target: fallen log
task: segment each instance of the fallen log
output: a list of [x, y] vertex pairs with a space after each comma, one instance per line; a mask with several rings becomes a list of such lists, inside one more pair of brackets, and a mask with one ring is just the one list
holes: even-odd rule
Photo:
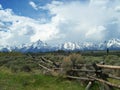
[[40, 64], [39, 65], [39, 66], [48, 71], [49, 71], [52, 76], [58, 76], [59, 73], [55, 72], [55, 71], [44, 66]]
[[68, 78], [80, 80], [85, 80], [90, 81], [94, 81], [94, 79], [92, 79], [84, 77], [80, 77], [70, 76], [66, 76], [66, 78]]
[[108, 85], [113, 87], [118, 88], [120, 89], [120, 85], [117, 85], [104, 80], [91, 76], [88, 76], [88, 78], [90, 78], [100, 82]]
[[116, 66], [108, 65], [104, 65], [96, 64], [97, 66], [101, 68], [114, 69], [119, 69], [120, 71], [120, 66]]
[[53, 64], [54, 63], [50, 60], [48, 60], [43, 57], [41, 57], [42, 60], [49, 63]]
[[50, 60], [48, 60], [43, 57], [40, 58], [43, 60], [43, 61], [51, 64], [58, 68], [60, 67], [60, 64], [58, 64]]
[[91, 64], [75, 64], [75, 66], [79, 66], [83, 67], [92, 66]]
[[52, 68], [55, 70], [63, 70], [65, 68]]
[[109, 75], [109, 78], [120, 80], [120, 77], [112, 76], [114, 75]]
[[97, 71], [93, 70], [81, 69], [72, 69], [72, 71], [81, 72], [86, 72], [95, 73]]
[[52, 72], [54, 71], [40, 64], [38, 64], [39, 66], [48, 71]]

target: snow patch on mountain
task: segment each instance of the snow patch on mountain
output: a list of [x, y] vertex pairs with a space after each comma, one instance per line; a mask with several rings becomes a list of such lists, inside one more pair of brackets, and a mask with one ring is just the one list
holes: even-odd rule
[[0, 51], [5, 52], [17, 51], [22, 52], [46, 52], [53, 51], [62, 50], [69, 51], [80, 50], [84, 51], [82, 50], [106, 50], [108, 48], [111, 50], [120, 50], [120, 39], [112, 39], [110, 40], [98, 43], [86, 42], [81, 42], [83, 43], [79, 42], [66, 42], [62, 44], [54, 46], [54, 47], [47, 44], [48, 43], [43, 42], [40, 40], [37, 41], [32, 43], [25, 44], [18, 46], [0, 46]]
[[113, 47], [120, 47], [120, 39], [112, 39], [108, 41], [107, 46], [108, 48]]

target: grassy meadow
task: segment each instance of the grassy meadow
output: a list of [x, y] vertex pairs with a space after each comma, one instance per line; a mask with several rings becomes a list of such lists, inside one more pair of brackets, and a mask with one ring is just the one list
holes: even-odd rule
[[[46, 57], [48, 59], [57, 63], [63, 63], [63, 67], [65, 67], [69, 69], [70, 64], [71, 64], [70, 60], [72, 59], [76, 59], [76, 63], [80, 63], [91, 64], [95, 62], [98, 63], [102, 61], [106, 62], [104, 63], [110, 65], [115, 65], [120, 66], [120, 52], [118, 51], [112, 51], [108, 54], [107, 55], [105, 51], [98, 51], [92, 52], [94, 51], [78, 52], [66, 52], [60, 51], [58, 52], [41, 53], [37, 53], [31, 54], [33, 53], [28, 53], [24, 54], [16, 52], [9, 52], [11, 53], [1, 52], [0, 55], [0, 90], [85, 90], [86, 83], [81, 83], [81, 81], [79, 80], [71, 80], [64, 78], [63, 77], [59, 75], [55, 77], [56, 76], [51, 76], [51, 74], [47, 73], [48, 74], [43, 74], [43, 70], [44, 71], [38, 64], [42, 56]], [[116, 76], [120, 76], [120, 71], [118, 70], [105, 70], [109, 73], [116, 75]], [[91, 90], [100, 90], [98, 89], [97, 88], [97, 82], [92, 88]], [[111, 80], [111, 81], [116, 83], [120, 85], [119, 81], [113, 80]], [[116, 88], [115, 90], [117, 90]]]

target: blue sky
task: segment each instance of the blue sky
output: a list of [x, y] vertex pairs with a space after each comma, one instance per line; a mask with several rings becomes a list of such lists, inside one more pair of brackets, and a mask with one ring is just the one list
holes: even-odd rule
[[21, 44], [34, 42], [40, 39], [41, 40], [45, 42], [47, 42], [51, 44], [55, 43], [61, 43], [70, 41], [75, 42], [83, 42], [87, 41], [94, 42], [98, 42], [108, 40], [114, 38], [120, 38], [120, 0], [0, 0], [0, 45], [21, 45]]
[[[29, 2], [32, 0], [0, 0], [0, 3], [3, 7], [5, 9], [9, 8], [12, 9], [14, 13], [18, 15], [25, 16], [33, 18], [35, 18], [35, 19], [40, 17], [40, 13], [43, 13], [45, 16], [46, 12], [45, 10], [43, 11], [44, 10], [39, 10], [37, 11], [32, 8], [29, 4]], [[33, 0], [34, 2], [40, 5], [44, 5], [52, 0]]]
[[[43, 6], [47, 4], [52, 2], [52, 0], [19, 0], [21, 1], [17, 0], [0, 0], [0, 3], [4, 9], [10, 8], [11, 9], [12, 9], [15, 14], [25, 16], [32, 18], [38, 19], [36, 18], [44, 17], [48, 18], [48, 15], [50, 17], [48, 13], [50, 11], [46, 10], [41, 10], [41, 9], [36, 11], [35, 9], [34, 11], [34, 7], [33, 9], [29, 4], [30, 1], [32, 1], [38, 5], [41, 6]], [[55, 0], [57, 1], [68, 2], [75, 1], [79, 1], [83, 3], [90, 1], [88, 0], [66, 0], [68, 1], [64, 0]], [[41, 14], [42, 12], [42, 16]]]

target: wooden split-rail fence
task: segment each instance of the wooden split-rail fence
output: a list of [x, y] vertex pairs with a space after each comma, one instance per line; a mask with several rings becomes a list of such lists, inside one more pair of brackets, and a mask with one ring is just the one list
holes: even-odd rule
[[[112, 83], [108, 80], [111, 79], [109, 78], [114, 79], [120, 82], [120, 77], [118, 77], [114, 75], [109, 74], [104, 72], [104, 69], [116, 70], [120, 70], [120, 66], [116, 66], [110, 65], [98, 64], [94, 63], [90, 65], [84, 64], [77, 64], [74, 66], [84, 67], [83, 69], [73, 68], [72, 67], [69, 71], [69, 73], [73, 72], [71, 73], [73, 74], [66, 74], [62, 76], [69, 79], [73, 79], [83, 81], [88, 81], [88, 83], [85, 90], [92, 90], [90, 89], [95, 83], [96, 82], [101, 83], [101, 86], [99, 86], [99, 90], [114, 90], [114, 88], [116, 88], [120, 90], [120, 83], [118, 84]], [[39, 59], [34, 58], [34, 60], [39, 60], [39, 61], [38, 65], [44, 70], [48, 72], [55, 73], [62, 73], [62, 70], [63, 72], [65, 68], [62, 68], [60, 63], [56, 63], [52, 61], [45, 58], [46, 57], [42, 57]], [[79, 74], [85, 73], [85, 76], [84, 74], [80, 76], [81, 75], [77, 75], [75, 74], [74, 76], [74, 72], [75, 73], [77, 72], [81, 73]], [[94, 69], [85, 68], [87, 67], [91, 67]]]

